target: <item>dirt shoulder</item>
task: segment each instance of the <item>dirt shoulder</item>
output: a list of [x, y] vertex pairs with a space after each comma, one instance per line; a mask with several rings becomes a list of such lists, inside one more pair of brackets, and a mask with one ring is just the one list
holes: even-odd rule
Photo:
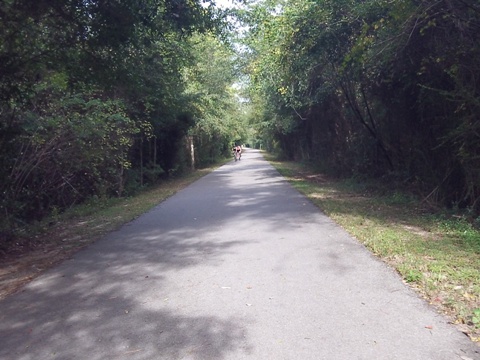
[[[37, 224], [36, 229], [30, 229], [30, 234], [13, 240], [9, 239], [8, 245], [0, 256], [0, 301], [10, 295], [21, 290], [23, 286], [53, 266], [71, 257], [75, 252], [99, 239], [106, 234], [119, 228], [139, 216], [193, 182], [212, 171], [215, 167], [195, 171], [182, 177], [162, 182], [157, 186], [146, 190], [133, 197], [118, 199], [103, 200], [80, 206], [55, 218], [47, 219], [41, 224]], [[2, 242], [8, 239], [0, 239]]]
[[[61, 228], [68, 228], [66, 222], [61, 225], [57, 225], [46, 233], [39, 236], [32, 240], [28, 239], [18, 239], [16, 243], [4, 254], [0, 258], [0, 300], [18, 291], [26, 284], [41, 274], [46, 270], [70, 257], [74, 253], [84, 246], [91, 242], [95, 241], [96, 237], [90, 237], [87, 235], [82, 238], [74, 237], [70, 238], [68, 231], [61, 231]], [[75, 226], [71, 221], [70, 225]]]

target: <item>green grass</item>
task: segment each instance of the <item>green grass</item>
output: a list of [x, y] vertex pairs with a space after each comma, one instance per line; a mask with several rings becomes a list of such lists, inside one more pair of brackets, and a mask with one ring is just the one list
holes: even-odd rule
[[277, 160], [267, 155], [267, 158], [288, 181], [320, 208], [331, 218], [367, 247], [370, 251], [397, 270], [404, 280], [440, 311], [451, 317], [474, 341], [480, 341], [480, 232], [462, 216], [453, 216], [445, 212], [434, 211], [410, 194], [399, 191], [391, 191], [380, 184], [369, 184], [351, 180], [341, 180], [329, 178], [317, 172], [305, 164]]

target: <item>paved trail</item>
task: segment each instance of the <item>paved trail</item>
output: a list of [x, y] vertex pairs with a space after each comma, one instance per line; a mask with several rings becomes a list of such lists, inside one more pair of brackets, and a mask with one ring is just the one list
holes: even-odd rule
[[405, 286], [394, 272], [375, 258], [290, 186], [256, 151], [249, 151], [239, 163], [231, 162], [180, 192], [135, 221], [106, 237], [31, 283], [23, 291], [0, 302], [0, 360], [85, 359], [94, 360], [117, 359], [258, 359], [341, 360], [364, 359], [441, 360], [480, 359], [479, 348], [445, 321]]

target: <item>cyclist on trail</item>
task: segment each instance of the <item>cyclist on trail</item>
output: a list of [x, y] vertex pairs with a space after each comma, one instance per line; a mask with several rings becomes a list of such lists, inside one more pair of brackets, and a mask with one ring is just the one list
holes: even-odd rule
[[233, 150], [235, 158], [237, 159], [237, 156], [239, 161], [241, 159], [241, 155], [242, 149], [240, 145], [235, 145], [232, 150]]

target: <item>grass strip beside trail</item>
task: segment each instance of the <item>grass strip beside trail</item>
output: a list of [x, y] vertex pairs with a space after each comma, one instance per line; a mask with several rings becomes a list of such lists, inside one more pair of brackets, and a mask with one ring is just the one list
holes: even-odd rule
[[454, 324], [474, 341], [480, 342], [480, 231], [476, 229], [462, 216], [436, 212], [426, 208], [422, 202], [409, 194], [388, 190], [377, 184], [367, 184], [353, 181], [333, 179], [317, 172], [307, 165], [295, 162], [279, 161], [270, 156], [266, 155], [271, 164], [298, 190], [305, 195], [324, 212], [369, 249], [373, 253], [398, 271], [405, 281], [439, 311], [448, 316]]
[[0, 300], [17, 291], [25, 284], [56, 264], [71, 257], [75, 252], [99, 239], [106, 234], [133, 220], [185, 187], [214, 170], [216, 166], [195, 171], [179, 177], [164, 181], [158, 185], [145, 189], [134, 196], [126, 198], [116, 198], [92, 200], [88, 203], [74, 207], [62, 214], [54, 215], [30, 228], [12, 244], [11, 248], [0, 258]]

